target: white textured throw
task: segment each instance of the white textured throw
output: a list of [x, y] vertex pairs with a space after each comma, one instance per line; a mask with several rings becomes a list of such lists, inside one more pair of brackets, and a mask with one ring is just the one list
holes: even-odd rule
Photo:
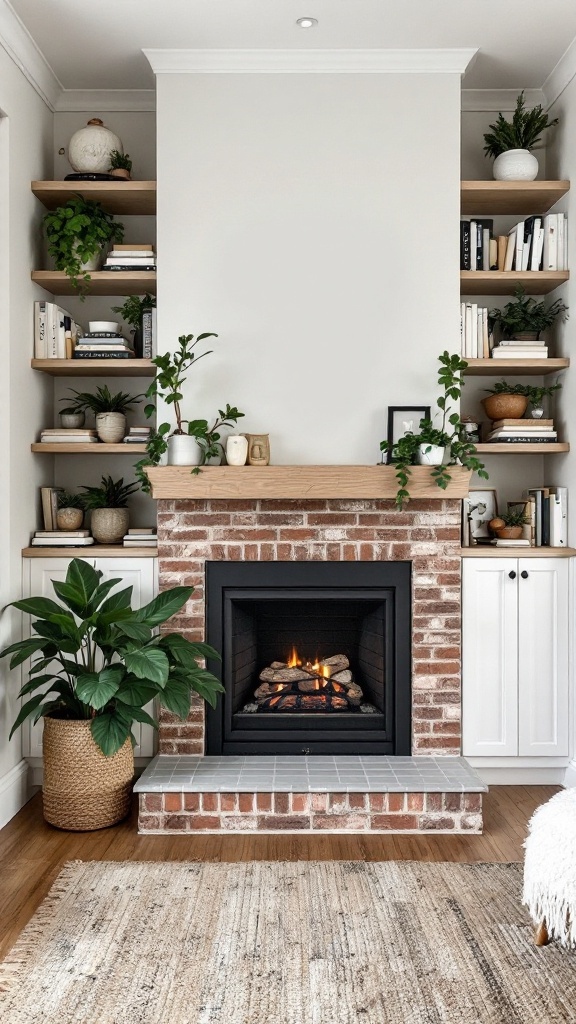
[[572, 788], [558, 793], [535, 811], [529, 823], [529, 835], [525, 842], [525, 853], [523, 903], [527, 905], [533, 921], [538, 924], [544, 920], [550, 937], [558, 940], [565, 947], [576, 947], [576, 789]]

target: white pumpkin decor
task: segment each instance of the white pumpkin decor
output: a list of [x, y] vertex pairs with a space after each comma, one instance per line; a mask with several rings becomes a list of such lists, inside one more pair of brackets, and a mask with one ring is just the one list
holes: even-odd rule
[[108, 173], [110, 166], [110, 154], [114, 149], [123, 154], [123, 145], [119, 137], [104, 125], [101, 119], [93, 118], [87, 122], [87, 126], [74, 133], [70, 140], [68, 148], [68, 160], [75, 172], [80, 173]]

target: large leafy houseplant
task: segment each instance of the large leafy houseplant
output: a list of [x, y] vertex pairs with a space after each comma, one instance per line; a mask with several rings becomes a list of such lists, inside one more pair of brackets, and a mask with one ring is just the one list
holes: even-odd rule
[[516, 106], [511, 120], [509, 122], [500, 111], [494, 124], [489, 125], [490, 132], [484, 134], [484, 151], [486, 156], [494, 158], [509, 150], [520, 149], [531, 151], [540, 141], [544, 131], [558, 124], [558, 118], [550, 120], [548, 114], [544, 112], [542, 106], [538, 105], [529, 110], [525, 110], [525, 100], [523, 90], [516, 99]]
[[182, 608], [193, 592], [192, 587], [176, 587], [161, 593], [141, 609], [131, 608], [132, 586], [110, 593], [122, 581], [115, 578], [102, 583], [102, 574], [80, 558], [70, 562], [65, 582], [51, 581], [59, 602], [45, 597], [33, 597], [13, 602], [13, 607], [32, 616], [32, 636], [3, 649], [0, 657], [11, 656], [9, 668], [13, 669], [34, 657], [27, 682], [20, 689], [20, 696], [26, 699], [14, 723], [10, 736], [27, 718], [37, 722], [43, 715], [61, 719], [89, 720], [92, 738], [107, 758], [113, 756], [129, 739], [134, 721], [157, 727], [157, 720], [143, 708], [153, 700], [183, 719], [188, 716], [191, 693], [196, 693], [214, 706], [223, 688], [217, 679], [198, 663], [204, 658], [220, 658], [207, 644], [191, 642], [178, 633], [157, 634], [156, 629]]
[[410, 498], [409, 487], [411, 470], [421, 445], [444, 447], [448, 449], [449, 463], [431, 467], [431, 474], [438, 487], [445, 490], [451, 480], [450, 465], [460, 465], [475, 472], [483, 479], [489, 478], [482, 462], [477, 458], [475, 445], [467, 439], [465, 426], [456, 410], [451, 411], [450, 400], [458, 401], [463, 384], [462, 375], [468, 364], [458, 355], [445, 352], [439, 356], [438, 384], [444, 389], [436, 404], [442, 415], [441, 426], [435, 428], [431, 420], [424, 419], [420, 421], [418, 433], [408, 432], [392, 445], [387, 439], [380, 443], [381, 451], [388, 452], [395, 466], [397, 480], [399, 485], [396, 497], [396, 505], [401, 509]]
[[544, 300], [538, 301], [531, 296], [526, 296], [524, 289], [519, 285], [515, 291], [515, 297], [501, 309], [497, 308], [490, 310], [489, 316], [491, 325], [499, 327], [504, 338], [513, 338], [518, 333], [534, 332], [537, 339], [543, 331], [553, 326], [558, 318], [565, 320], [568, 307], [559, 299], [546, 307]]
[[[220, 431], [226, 427], [233, 426], [244, 414], [228, 404], [220, 410], [211, 426], [206, 419], [184, 419], [181, 403], [183, 399], [183, 389], [188, 371], [207, 355], [212, 354], [212, 349], [199, 354], [193, 350], [198, 343], [217, 334], [208, 332], [198, 335], [195, 339], [193, 334], [180, 336], [178, 340], [178, 347], [175, 352], [156, 357], [152, 361], [158, 369], [156, 376], [146, 393], [148, 398], [161, 398], [165, 403], [173, 408], [176, 421], [175, 429], [169, 422], [161, 423], [152, 434], [147, 445], [147, 457], [137, 463], [136, 468], [143, 490], [150, 492], [150, 483], [145, 471], [148, 466], [157, 465], [168, 449], [168, 440], [171, 435], [186, 435], [194, 438], [201, 452], [200, 464], [205, 464], [208, 459], [221, 455], [223, 451]], [[155, 404], [148, 404], [143, 410], [148, 418], [155, 413]], [[196, 473], [200, 470], [196, 467], [191, 471]]]
[[69, 201], [44, 216], [44, 225], [48, 242], [48, 250], [55, 262], [56, 269], [64, 272], [70, 279], [74, 288], [83, 297], [90, 279], [89, 273], [82, 266], [95, 257], [110, 243], [122, 242], [124, 235], [124, 226], [118, 222], [97, 202], [85, 199], [80, 195], [74, 195]]

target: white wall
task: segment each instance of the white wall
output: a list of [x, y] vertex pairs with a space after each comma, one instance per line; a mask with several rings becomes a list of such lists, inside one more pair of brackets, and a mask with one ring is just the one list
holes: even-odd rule
[[376, 463], [380, 440], [385, 436], [387, 405], [432, 404], [436, 395], [436, 357], [445, 347], [455, 351], [459, 342], [458, 261], [460, 80], [456, 75], [173, 74], [158, 77], [158, 218], [160, 350], [174, 347], [178, 334], [216, 330], [215, 352], [191, 376], [186, 397], [188, 415], [209, 417], [227, 401], [246, 411], [242, 430], [270, 432], [273, 463]]
[[[0, 290], [5, 328], [0, 335], [2, 373], [0, 377], [0, 411], [2, 499], [0, 503], [0, 608], [21, 596], [21, 548], [27, 545], [39, 502], [39, 486], [49, 482], [52, 469], [51, 460], [41, 461], [30, 454], [30, 441], [49, 415], [49, 401], [40, 375], [30, 372], [32, 344], [33, 302], [41, 293], [30, 282], [30, 269], [39, 261], [38, 226], [43, 211], [29, 189], [32, 178], [50, 177], [52, 170], [52, 115], [4, 50], [0, 48], [0, 142], [0, 220], [2, 227]], [[26, 795], [26, 776], [20, 771], [21, 747], [19, 734], [9, 743], [8, 732], [19, 707], [16, 696], [20, 683], [19, 672], [10, 673], [4, 659], [0, 664], [0, 826], [16, 811]], [[0, 618], [0, 647], [18, 638], [21, 617], [5, 611]]]

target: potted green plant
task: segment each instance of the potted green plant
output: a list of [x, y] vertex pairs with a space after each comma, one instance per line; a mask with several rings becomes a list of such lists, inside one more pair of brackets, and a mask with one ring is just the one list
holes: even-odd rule
[[531, 416], [535, 419], [539, 419], [544, 416], [543, 399], [546, 397], [550, 397], [557, 391], [562, 388], [562, 384], [557, 381], [555, 384], [548, 386], [538, 386], [526, 385], [526, 393], [531, 406]]
[[521, 537], [523, 530], [523, 526], [527, 524], [528, 520], [525, 513], [525, 509], [524, 505], [510, 507], [507, 511], [501, 513], [498, 518], [502, 523], [502, 526], [498, 526], [495, 531], [498, 539], [515, 540]]
[[74, 288], [83, 297], [90, 279], [89, 271], [98, 269], [102, 250], [112, 242], [122, 242], [124, 235], [124, 226], [118, 222], [97, 202], [75, 195], [63, 205], [45, 215], [44, 224], [48, 242], [48, 252], [55, 262], [56, 269], [64, 272], [70, 279]]
[[65, 531], [71, 531], [81, 529], [83, 523], [84, 513], [83, 499], [80, 495], [74, 494], [60, 489], [56, 492], [57, 500], [57, 505], [56, 522], [58, 530]]
[[93, 537], [98, 543], [112, 545], [121, 543], [129, 525], [128, 497], [138, 489], [136, 482], [125, 486], [122, 478], [114, 482], [111, 476], [103, 477], [100, 486], [82, 486], [85, 493], [81, 496], [83, 507], [91, 512], [90, 524]]
[[135, 296], [128, 296], [122, 306], [113, 306], [112, 310], [121, 316], [125, 322], [129, 324], [133, 338], [133, 345], [136, 356], [142, 357], [142, 326], [143, 314], [145, 310], [156, 307], [156, 297], [146, 293], [143, 297]]
[[157, 720], [145, 708], [155, 701], [182, 719], [188, 716], [191, 694], [195, 692], [214, 707], [223, 688], [215, 677], [199, 665], [200, 658], [220, 656], [206, 644], [192, 643], [175, 631], [160, 636], [156, 628], [182, 609], [193, 592], [193, 587], [171, 587], [139, 610], [131, 607], [132, 587], [113, 590], [122, 580], [101, 581], [103, 574], [81, 559], [72, 559], [64, 582], [52, 582], [57, 600], [37, 596], [12, 603], [15, 608], [33, 617], [31, 637], [4, 648], [0, 657], [11, 656], [10, 667], [14, 669], [33, 657], [27, 680], [19, 692], [26, 699], [12, 727], [11, 736], [25, 720], [44, 718], [44, 813], [46, 820], [57, 827], [81, 831], [106, 827], [124, 818], [130, 809], [130, 793], [134, 770], [131, 729], [135, 721], [157, 726]]
[[518, 97], [512, 118], [509, 122], [500, 111], [496, 123], [489, 125], [490, 132], [484, 134], [484, 151], [486, 156], [494, 158], [493, 175], [496, 180], [521, 180], [530, 181], [535, 179], [538, 173], [538, 161], [531, 151], [540, 142], [543, 132], [558, 124], [558, 118], [551, 120], [540, 104], [529, 110], [525, 110], [525, 100], [523, 90]]
[[89, 409], [95, 414], [96, 429], [101, 442], [113, 444], [121, 442], [126, 434], [126, 412], [139, 403], [145, 397], [144, 393], [135, 396], [122, 392], [112, 393], [107, 385], [97, 388], [95, 393], [81, 392], [71, 389], [75, 397], [74, 401], [77, 408], [84, 410]]
[[523, 288], [519, 285], [515, 291], [515, 298], [505, 305], [503, 309], [495, 308], [489, 312], [490, 325], [499, 327], [504, 338], [511, 338], [523, 340], [535, 340], [540, 338], [541, 332], [553, 326], [558, 318], [565, 320], [568, 307], [559, 299], [547, 307], [544, 300], [538, 301], [531, 296], [526, 296]]
[[[418, 433], [408, 432], [392, 445], [386, 440], [380, 443], [381, 451], [388, 452], [395, 466], [399, 486], [396, 496], [396, 506], [401, 509], [410, 497], [409, 490], [411, 468], [416, 461], [433, 466], [431, 473], [438, 487], [446, 489], [451, 479], [450, 465], [460, 465], [477, 473], [482, 479], [488, 479], [488, 474], [476, 454], [476, 446], [468, 439], [465, 426], [458, 412], [451, 410], [450, 400], [458, 401], [463, 386], [462, 373], [469, 364], [459, 356], [446, 351], [439, 356], [438, 384], [443, 388], [443, 393], [437, 400], [437, 406], [443, 415], [440, 427], [434, 427], [431, 420], [421, 419]], [[442, 458], [448, 453], [448, 465], [439, 459], [439, 454], [434, 452], [434, 462], [430, 458], [434, 448], [443, 449]]]
[[[218, 336], [212, 333], [205, 333], [197, 336], [194, 341], [194, 335], [179, 336], [177, 350], [173, 353], [167, 353], [152, 360], [158, 369], [158, 373], [146, 393], [146, 398], [159, 397], [174, 410], [176, 426], [173, 430], [171, 423], [161, 423], [152, 434], [147, 446], [147, 457], [137, 464], [138, 475], [144, 489], [149, 491], [149, 482], [145, 472], [146, 466], [157, 465], [164, 454], [168, 453], [168, 463], [172, 465], [183, 465], [197, 467], [205, 463], [208, 459], [221, 456], [223, 449], [220, 430], [233, 425], [245, 414], [227, 404], [218, 414], [211, 426], [206, 419], [187, 420], [183, 416], [182, 409], [183, 391], [187, 371], [198, 363], [200, 359], [211, 354], [212, 350], [197, 354], [194, 350], [197, 344], [207, 338]], [[153, 416], [156, 407], [150, 403], [144, 410], [147, 417]]]
[[513, 384], [502, 379], [493, 386], [484, 390], [488, 392], [488, 397], [481, 400], [482, 404], [488, 417], [493, 421], [508, 418], [518, 419], [524, 416], [528, 403], [528, 398], [525, 385], [519, 384]]
[[113, 149], [110, 153], [110, 161], [109, 172], [112, 176], [121, 180], [131, 180], [132, 162], [128, 154], [121, 153], [118, 149]]

